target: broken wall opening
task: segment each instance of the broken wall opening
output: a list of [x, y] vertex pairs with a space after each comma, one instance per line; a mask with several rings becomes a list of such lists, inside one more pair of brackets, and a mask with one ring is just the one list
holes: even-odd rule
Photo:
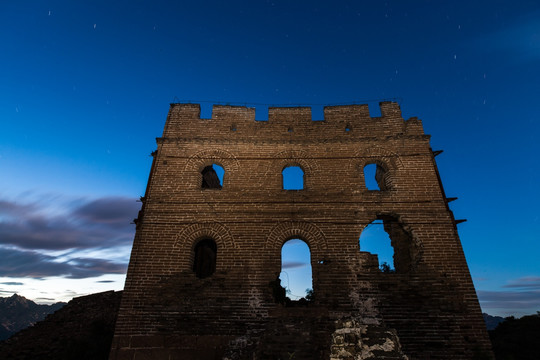
[[367, 190], [380, 191], [386, 191], [389, 187], [389, 183], [388, 172], [382, 164], [373, 162], [366, 164], [363, 169], [365, 185]]
[[378, 256], [380, 269], [384, 272], [394, 272], [403, 273], [408, 272], [412, 269], [414, 255], [416, 254], [414, 242], [411, 234], [407, 232], [397, 218], [389, 215], [379, 215], [376, 219], [365, 227], [360, 236], [360, 250], [369, 252]]
[[360, 236], [359, 242], [361, 251], [365, 251], [375, 255], [377, 255], [380, 269], [384, 272], [391, 272], [395, 271], [394, 260], [394, 249], [391, 244], [391, 240], [388, 234], [384, 229], [381, 221], [375, 220], [364, 228]]

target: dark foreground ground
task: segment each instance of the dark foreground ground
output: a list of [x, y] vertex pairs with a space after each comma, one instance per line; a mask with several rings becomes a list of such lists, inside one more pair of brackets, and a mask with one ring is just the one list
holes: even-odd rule
[[[0, 358], [22, 360], [30, 359], [37, 360], [106, 360], [111, 346], [115, 323], [122, 292], [109, 291], [73, 299], [65, 306], [34, 326], [19, 332], [7, 340], [0, 342]], [[540, 313], [526, 316], [519, 319], [507, 318], [494, 329], [489, 332], [496, 360], [540, 360]]]

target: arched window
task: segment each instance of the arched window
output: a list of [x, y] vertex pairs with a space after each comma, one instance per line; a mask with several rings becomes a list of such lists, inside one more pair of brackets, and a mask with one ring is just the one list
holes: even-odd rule
[[201, 187], [204, 189], [221, 189], [223, 185], [224, 170], [222, 166], [215, 164], [207, 166], [201, 171], [202, 178], [202, 182]]
[[289, 166], [282, 169], [283, 189], [286, 190], [300, 190], [304, 189], [304, 173], [302, 169], [298, 166]]
[[291, 239], [283, 244], [281, 254], [281, 271], [280, 275], [281, 285], [287, 290], [287, 296], [292, 300], [298, 300], [302, 298], [311, 299], [308, 297], [312, 296], [312, 277], [311, 258], [309, 246], [303, 241], [299, 239]]
[[216, 267], [217, 246], [214, 240], [208, 238], [202, 240], [197, 243], [194, 249], [194, 255], [193, 270], [198, 278], [205, 278], [212, 275], [215, 271]]
[[384, 167], [376, 163], [370, 163], [365, 165], [363, 170], [364, 174], [365, 185], [368, 190], [383, 191], [388, 189], [387, 178], [387, 172]]
[[360, 238], [360, 250], [369, 252], [378, 255], [380, 269], [384, 272], [397, 272], [402, 273], [407, 272], [411, 269], [413, 257], [417, 256], [418, 249], [414, 246], [412, 237], [403, 227], [396, 218], [388, 215], [380, 215], [362, 231]]

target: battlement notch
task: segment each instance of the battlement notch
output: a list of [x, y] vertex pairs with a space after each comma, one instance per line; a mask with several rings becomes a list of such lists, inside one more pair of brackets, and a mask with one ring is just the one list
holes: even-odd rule
[[296, 134], [313, 136], [317, 138], [335, 137], [344, 135], [362, 137], [384, 137], [404, 134], [415, 135], [422, 135], [423, 131], [419, 120], [415, 118], [407, 122], [402, 118], [400, 106], [397, 102], [386, 101], [379, 103], [381, 117], [371, 117], [368, 104], [337, 105], [324, 107], [324, 119], [315, 121], [312, 117], [312, 110], [311, 106], [285, 107], [268, 107], [268, 121], [255, 121], [255, 107], [224, 105], [213, 105], [211, 118], [201, 118], [201, 108], [199, 104], [185, 103], [176, 103], [171, 105], [164, 132], [163, 137], [177, 137], [208, 136], [221, 138], [233, 136], [252, 135], [276, 137], [285, 136], [289, 139], [293, 130]]

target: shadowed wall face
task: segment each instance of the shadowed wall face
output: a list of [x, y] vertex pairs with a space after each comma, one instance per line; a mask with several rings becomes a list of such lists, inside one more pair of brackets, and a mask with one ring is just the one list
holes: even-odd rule
[[[323, 121], [312, 121], [310, 108], [269, 108], [268, 121], [255, 121], [255, 110], [246, 107], [214, 106], [211, 118], [201, 119], [198, 104], [172, 104], [155, 157], [139, 220], [111, 354], [111, 359], [132, 359], [143, 356], [209, 359], [226, 357], [235, 359], [286, 358], [293, 352], [298, 359], [340, 358], [345, 351], [357, 356], [368, 346], [375, 356], [401, 360], [405, 354], [411, 358], [471, 358], [481, 353], [490, 354], [489, 342], [454, 221], [438, 176], [435, 160], [419, 119], [403, 120], [397, 103], [380, 103], [381, 117], [372, 118], [366, 105], [325, 107]], [[299, 238], [309, 249], [309, 264], [301, 265], [311, 268], [312, 290], [305, 299], [285, 299], [282, 255], [285, 242]], [[377, 254], [366, 251], [358, 240], [368, 224], [380, 225], [391, 241], [394, 268], [380, 268]], [[297, 171], [298, 183], [288, 183], [289, 171]], [[364, 169], [374, 168], [369, 176]]]

